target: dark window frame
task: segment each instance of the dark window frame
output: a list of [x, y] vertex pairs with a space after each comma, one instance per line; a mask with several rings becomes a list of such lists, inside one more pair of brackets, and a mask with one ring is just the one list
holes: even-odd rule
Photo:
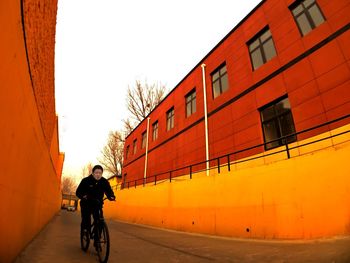
[[126, 150], [125, 158], [128, 159], [130, 150], [130, 145], [127, 145]]
[[134, 139], [133, 144], [133, 154], [134, 156], [137, 152], [137, 139]]
[[124, 189], [125, 187], [126, 189], [126, 183], [127, 173], [125, 173], [123, 179], [123, 185], [122, 183]]
[[[175, 117], [174, 107], [171, 107], [166, 113], [166, 130], [169, 131], [173, 129], [174, 127], [175, 122], [175, 118], [174, 115]], [[169, 121], [171, 122], [169, 127], [168, 123]]]
[[[191, 91], [186, 94], [185, 99], [185, 113], [186, 119], [195, 113], [196, 113], [197, 109], [197, 99], [196, 88], [193, 88]], [[190, 114], [188, 114], [187, 108], [190, 103]]]
[[147, 148], [146, 147], [147, 141], [146, 143], [147, 139], [147, 131], [144, 131], [142, 134], [141, 149]]
[[[323, 24], [326, 20], [326, 18], [322, 10], [318, 4], [316, 0], [314, 0], [314, 2], [308, 6], [307, 7], [304, 5], [304, 1], [306, 0], [297, 0], [289, 6], [289, 8], [291, 12], [297, 26], [301, 35], [304, 36], [305, 36], [315, 29], [317, 26], [315, 24], [314, 20], [311, 15], [309, 11], [310, 8], [316, 5], [324, 21], [323, 20]], [[309, 24], [311, 28], [311, 30], [305, 34], [303, 32], [300, 25], [299, 24], [297, 18], [298, 18], [305, 13], [305, 15]], [[294, 10], [299, 6], [302, 6], [303, 9], [299, 14], [295, 15], [293, 11]]]
[[[211, 76], [212, 94], [213, 99], [217, 98], [225, 92], [229, 90], [229, 82], [228, 77], [227, 66], [226, 61], [221, 64], [210, 74]], [[219, 82], [219, 86], [220, 90], [219, 94], [215, 97], [214, 87], [214, 83], [218, 82], [217, 81]], [[222, 78], [225, 76], [227, 76], [227, 88], [224, 90], [223, 91]], [[213, 80], [213, 76], [217, 73], [219, 73], [219, 77], [215, 80]], [[225, 73], [223, 74], [221, 74], [221, 70], [224, 66], [226, 69]]]
[[[266, 120], [263, 120], [262, 112], [268, 108], [272, 106], [274, 106], [280, 102], [286, 99], [290, 100], [289, 99], [288, 95], [283, 95], [285, 96], [280, 97], [269, 103], [258, 109], [260, 117], [261, 127], [263, 133], [264, 147], [265, 150], [269, 150], [283, 146], [285, 143], [283, 139], [278, 139], [286, 135], [282, 135], [282, 128], [280, 118], [290, 114], [293, 126], [294, 133], [296, 132], [294, 119], [293, 117], [292, 110], [290, 109], [282, 113], [276, 114], [272, 117]], [[275, 125], [277, 123], [276, 127], [278, 127], [277, 133], [279, 138], [275, 138], [280, 140], [274, 142], [279, 144], [275, 146], [268, 146], [269, 143], [266, 140], [265, 133], [264, 124], [271, 122], [272, 121], [274, 121]], [[295, 135], [288, 138], [288, 143], [291, 143], [297, 141], [297, 135], [296, 137]], [[274, 112], [276, 113], [276, 111], [274, 108]]]
[[[276, 48], [271, 31], [268, 25], [267, 25], [256, 34], [255, 34], [253, 38], [250, 39], [247, 43], [248, 50], [251, 62], [252, 70], [254, 71], [256, 70], [265, 64], [272, 59], [277, 56], [277, 52]], [[275, 52], [275, 56], [267, 60], [264, 48], [263, 49], [264, 44], [268, 42], [271, 38]], [[257, 50], [258, 50], [259, 48], [262, 59], [263, 63], [259, 66], [256, 68], [255, 69], [254, 64], [252, 54], [253, 53]], [[260, 38], [268, 31], [270, 31], [270, 36], [266, 39], [262, 41]], [[257, 47], [256, 47], [252, 50], [250, 50], [250, 47], [257, 39], [259, 43]]]
[[[158, 139], [159, 128], [159, 124], [158, 120], [156, 121], [152, 124], [152, 140], [154, 141]], [[155, 128], [156, 126], [156, 130]], [[156, 133], [156, 137], [155, 135]]]

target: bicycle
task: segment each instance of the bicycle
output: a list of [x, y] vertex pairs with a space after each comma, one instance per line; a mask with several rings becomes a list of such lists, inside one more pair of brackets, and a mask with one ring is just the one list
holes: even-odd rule
[[[91, 224], [90, 230], [85, 231], [81, 229], [80, 239], [81, 241], [81, 249], [85, 252], [89, 249], [90, 239], [94, 240], [94, 244], [100, 263], [106, 263], [108, 260], [110, 248], [110, 244], [109, 233], [108, 228], [103, 216], [103, 202], [99, 206], [99, 218], [97, 222], [95, 221]], [[95, 235], [98, 234], [98, 237], [95, 241]], [[107, 199], [108, 198], [104, 198], [103, 201]]]

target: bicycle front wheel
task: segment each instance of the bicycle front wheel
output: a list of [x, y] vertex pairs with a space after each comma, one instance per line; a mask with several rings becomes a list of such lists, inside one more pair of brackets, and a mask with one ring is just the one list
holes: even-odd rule
[[81, 232], [80, 237], [81, 245], [81, 249], [86, 252], [87, 251], [89, 246], [90, 240], [89, 232], [86, 230], [82, 229]]
[[99, 240], [97, 245], [96, 248], [99, 260], [102, 263], [106, 263], [108, 260], [110, 248], [110, 244], [109, 233], [107, 225], [105, 222], [101, 222], [101, 224], [99, 228]]

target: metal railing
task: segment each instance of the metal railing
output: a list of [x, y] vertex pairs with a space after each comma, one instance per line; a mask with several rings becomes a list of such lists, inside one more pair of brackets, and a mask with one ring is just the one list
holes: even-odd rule
[[[350, 114], [341, 117], [301, 131], [297, 132], [269, 141], [223, 155], [211, 159], [207, 161], [203, 161], [168, 171], [152, 175], [145, 178], [138, 179], [125, 182], [122, 183], [120, 189], [131, 188], [135, 188], [138, 186], [144, 186], [152, 182], [155, 186], [158, 183], [166, 181], [172, 182], [173, 178], [188, 175], [191, 180], [194, 173], [198, 173], [206, 171], [208, 170], [201, 167], [205, 167], [207, 162], [209, 162], [209, 170], [216, 169], [219, 175], [222, 167], [227, 166], [228, 171], [231, 171], [231, 166], [237, 164], [246, 162], [285, 152], [287, 159], [291, 158], [290, 152], [295, 149], [316, 143], [336, 137], [343, 135], [350, 132], [349, 130], [299, 145], [290, 147], [290, 144], [297, 142], [297, 136], [308, 132], [313, 131], [338, 122], [350, 118]], [[247, 155], [250, 156], [264, 152], [267, 145], [271, 144], [278, 142], [278, 146], [273, 148], [285, 147], [283, 149], [262, 155], [249, 158], [244, 157], [238, 158], [233, 158], [241, 153], [246, 153], [253, 150], [259, 150], [260, 151]], [[292, 142], [288, 142], [292, 137], [296, 138]], [[194, 169], [197, 167], [201, 169]], [[262, 147], [265, 149], [260, 150]], [[326, 132], [331, 130], [328, 129]]]

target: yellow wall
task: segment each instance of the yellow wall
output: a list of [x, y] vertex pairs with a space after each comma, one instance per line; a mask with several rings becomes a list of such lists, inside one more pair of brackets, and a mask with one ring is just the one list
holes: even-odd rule
[[117, 185], [117, 181], [116, 177], [115, 177], [108, 179], [108, 180], [112, 188], [115, 188]]
[[121, 187], [121, 179], [116, 179], [118, 178], [114, 176], [113, 178], [108, 179], [109, 182], [113, 190], [114, 189], [120, 189]]
[[[155, 186], [151, 184], [147, 186], [116, 191], [117, 203], [106, 202], [105, 207], [105, 215], [120, 220], [186, 231], [226, 236], [250, 238], [283, 239], [306, 239], [350, 234], [350, 167], [348, 163], [350, 155], [350, 135], [345, 135], [293, 151], [292, 156], [301, 155], [285, 161], [286, 154], [263, 158], [258, 161], [232, 166], [233, 170], [229, 174], [226, 169], [219, 175], [213, 170], [208, 178], [202, 174], [195, 174], [192, 180], [181, 178], [175, 179], [172, 183], [164, 182]], [[350, 124], [332, 132], [334, 134], [344, 130], [350, 130]], [[331, 134], [327, 133], [319, 136], [326, 136]]]
[[[0, 262], [11, 262], [16, 256], [46, 224], [60, 208], [61, 199], [60, 186], [60, 175], [56, 172], [55, 167], [62, 167], [63, 155], [58, 158], [58, 145], [52, 145], [51, 153], [46, 140], [38, 110], [37, 101], [31, 81], [27, 61], [22, 24], [20, 1], [6, 0], [0, 0], [0, 33], [1, 37], [0, 46], [0, 136], [0, 198], [1, 202], [0, 209]], [[43, 87], [47, 87], [47, 93], [52, 95], [54, 88], [43, 81]], [[54, 133], [50, 141], [57, 142], [58, 133]], [[43, 51], [38, 54], [32, 54], [37, 58], [41, 58]], [[41, 64], [37, 63], [34, 72], [41, 68]], [[55, 119], [49, 121], [54, 123]]]

